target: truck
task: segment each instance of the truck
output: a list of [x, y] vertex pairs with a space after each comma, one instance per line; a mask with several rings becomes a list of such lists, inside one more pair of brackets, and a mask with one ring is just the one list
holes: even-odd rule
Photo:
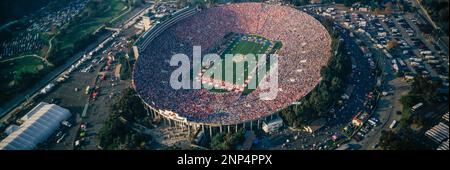
[[68, 127], [69, 128], [73, 125], [71, 123], [66, 120], [61, 122], [62, 125]]
[[404, 78], [406, 81], [410, 81], [414, 79], [414, 77], [410, 75], [405, 75]]
[[377, 124], [374, 120], [370, 119], [369, 118], [368, 123], [373, 126], [377, 126]]
[[430, 55], [426, 55], [425, 58], [426, 60], [430, 60], [435, 59], [435, 56]]
[[427, 63], [432, 64], [439, 64], [440, 63], [439, 60], [428, 60]]
[[420, 51], [420, 54], [423, 55], [430, 55], [433, 53], [431, 51], [427, 50], [423, 51]]
[[421, 65], [417, 62], [411, 62], [411, 66], [415, 67]]
[[411, 61], [420, 62], [424, 61], [420, 58], [410, 58]]
[[69, 78], [69, 76], [65, 75], [63, 75], [57, 79], [58, 84], [59, 83], [62, 83], [63, 82]]
[[397, 124], [397, 121], [395, 120], [393, 120], [389, 127], [391, 129], [395, 128], [396, 124]]
[[91, 87], [89, 86], [87, 86], [85, 92], [86, 95], [90, 95], [89, 94], [91, 90]]
[[51, 91], [55, 85], [52, 83], [49, 84], [43, 88], [40, 92], [41, 94], [45, 94]]

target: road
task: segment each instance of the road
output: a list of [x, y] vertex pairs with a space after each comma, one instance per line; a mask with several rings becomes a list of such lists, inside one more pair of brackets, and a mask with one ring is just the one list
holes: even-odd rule
[[[418, 0], [412, 0], [413, 7], [414, 6], [415, 6], [421, 9], [416, 13], [422, 16], [426, 16], [424, 17], [427, 21], [427, 23], [430, 23], [433, 27], [433, 28], [438, 30], [441, 34], [445, 34], [435, 23], [431, 18], [428, 13], [426, 9], [420, 4]], [[448, 40], [447, 42], [445, 41], [440, 37], [434, 37], [437, 41], [441, 48], [445, 50], [448, 56], [449, 51], [448, 44]], [[447, 41], [448, 39], [448, 33], [447, 35]]]
[[410, 88], [409, 84], [408, 84], [399, 78], [394, 78], [392, 74], [389, 74], [387, 79], [391, 79], [389, 81], [383, 88], [388, 88], [394, 90], [394, 94], [387, 96], [381, 98], [377, 107], [372, 116], [376, 117], [380, 120], [381, 124], [378, 126], [373, 128], [371, 132], [369, 132], [363, 140], [358, 143], [361, 147], [362, 150], [368, 150], [375, 149], [375, 147], [378, 143], [381, 136], [381, 132], [384, 130], [389, 130], [389, 124], [394, 120], [400, 121], [401, 115], [396, 114], [397, 112], [402, 110], [402, 106], [400, 102], [399, 103], [400, 98], [408, 92]]
[[427, 10], [422, 6], [418, 0], [412, 0], [413, 5], [420, 8], [421, 10], [418, 12], [422, 15], [427, 17], [426, 18], [429, 24], [430, 23], [433, 27], [435, 29], [437, 29], [438, 28], [434, 21], [431, 18], [428, 14]]
[[[371, 131], [366, 135], [364, 139], [359, 142], [351, 141], [350, 144], [361, 146], [359, 149], [364, 150], [369, 150], [374, 149], [378, 142], [381, 135], [381, 130], [387, 130], [390, 123], [394, 120], [400, 120], [401, 115], [397, 115], [396, 112], [402, 110], [402, 107], [399, 101], [400, 98], [409, 91], [410, 85], [404, 81], [400, 78], [396, 78], [390, 62], [385, 55], [382, 55], [380, 59], [381, 59], [381, 63], [383, 72], [383, 79], [381, 89], [383, 91], [392, 92], [394, 93], [387, 96], [381, 97], [378, 103], [377, 108], [373, 111], [372, 117], [376, 117], [380, 121], [380, 125], [371, 129]], [[364, 34], [357, 34], [358, 36], [366, 46], [371, 47], [374, 45], [370, 39]], [[387, 31], [392, 35], [391, 29], [384, 22], [380, 21], [381, 26]], [[370, 48], [371, 51], [378, 51], [380, 49]], [[367, 27], [376, 27], [370, 23]], [[363, 15], [367, 21], [368, 20], [367, 16]], [[406, 59], [405, 56], [402, 56], [402, 60]]]
[[[348, 100], [345, 100], [343, 106], [340, 108], [335, 108], [335, 114], [329, 118], [327, 118], [327, 122], [324, 128], [312, 134], [293, 131], [286, 128], [277, 133], [263, 136], [260, 144], [254, 147], [256, 149], [270, 149], [268, 150], [277, 149], [299, 150], [317, 149], [321, 146], [335, 134], [339, 134], [342, 132], [342, 128], [350, 122], [354, 115], [361, 111], [367, 111], [368, 108], [363, 105], [367, 97], [367, 93], [371, 92], [376, 83], [376, 79], [372, 70], [369, 65], [368, 58], [366, 58], [361, 50], [357, 45], [354, 38], [350, 37], [348, 31], [341, 32], [340, 31], [340, 36], [344, 39], [343, 44], [350, 53], [350, 55], [354, 60], [354, 64], [356, 67], [353, 72], [352, 77], [348, 77], [347, 85], [354, 87], [353, 93], [350, 95]], [[287, 139], [291, 142], [286, 143]]]
[[[435, 42], [434, 38], [430, 36], [429, 38], [425, 38], [416, 24], [415, 25], [412, 21], [412, 19], [416, 18], [411, 14], [406, 14], [405, 17], [405, 19], [411, 27], [416, 33], [416, 37], [420, 39], [425, 45], [428, 49], [432, 51], [435, 56], [439, 58], [440, 61], [442, 56], [438, 55], [439, 53], [439, 51], [435, 49], [435, 47], [429, 42]], [[442, 47], [442, 45], [438, 45], [441, 47], [441, 49], [445, 49], [443, 50], [447, 49], [445, 52], [448, 57], [448, 45], [443, 48]], [[448, 65], [444, 64], [443, 65], [447, 71], [448, 73]], [[428, 63], [424, 63], [429, 67], [431, 68]], [[436, 43], [439, 44], [441, 43]]]
[[[18, 94], [12, 99], [4, 104], [0, 108], [0, 123], [6, 120], [8, 116], [4, 116], [8, 113], [12, 111], [20, 105], [27, 100], [28, 97], [32, 96], [56, 78], [63, 72], [69, 68], [73, 64], [79, 60], [82, 56], [95, 48], [102, 42], [113, 35], [109, 32], [103, 35], [90, 45], [84, 50], [79, 52], [67, 60], [63, 65], [59, 66], [49, 73], [47, 74], [31, 87], [19, 94]], [[141, 10], [133, 10], [124, 17], [138, 17], [141, 15], [134, 15], [143, 11]], [[129, 19], [125, 19], [121, 22], [129, 21]], [[146, 5], [145, 8], [149, 8]]]
[[70, 58], [62, 65], [54, 69], [54, 70], [47, 74], [31, 87], [19, 94], [18, 94], [12, 99], [3, 105], [0, 113], [1, 121], [2, 122], [6, 120], [4, 116], [15, 108], [17, 107], [25, 101], [26, 101], [28, 97], [26, 96], [32, 96], [56, 78], [63, 72], [80, 59], [83, 55], [97, 47], [98, 45], [112, 35], [112, 33], [108, 32], [107, 34], [102, 36], [98, 38], [96, 42], [90, 45], [84, 50], [79, 52]]

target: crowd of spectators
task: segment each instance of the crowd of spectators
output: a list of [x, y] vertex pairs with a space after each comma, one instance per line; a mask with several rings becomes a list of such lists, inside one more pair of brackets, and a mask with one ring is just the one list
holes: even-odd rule
[[[320, 70], [322, 66], [326, 65], [331, 55], [331, 38], [326, 30], [319, 21], [304, 13], [288, 6], [272, 5], [260, 3], [238, 3], [214, 7], [201, 11], [195, 15], [178, 23], [161, 34], [142, 51], [134, 67], [133, 84], [143, 100], [154, 108], [173, 111], [189, 121], [200, 123], [233, 124], [256, 119], [269, 115], [297, 101], [309, 93], [320, 81]], [[169, 62], [173, 54], [181, 53], [188, 55], [192, 62], [193, 46], [201, 46], [203, 55], [226, 35], [230, 32], [244, 34], [251, 34], [261, 36], [270, 40], [282, 42], [282, 46], [277, 52], [278, 56], [278, 68], [274, 67], [271, 69], [278, 69], [278, 94], [274, 100], [261, 100], [259, 94], [267, 90], [257, 89], [248, 94], [243, 94], [240, 90], [223, 93], [213, 92], [206, 89], [188, 89], [174, 90], [169, 83], [172, 71], [178, 68], [170, 66]]]

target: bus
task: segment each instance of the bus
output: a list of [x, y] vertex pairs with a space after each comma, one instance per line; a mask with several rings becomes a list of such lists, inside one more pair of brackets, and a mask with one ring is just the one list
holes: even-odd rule
[[421, 103], [419, 103], [415, 105], [411, 108], [411, 111], [415, 112], [416, 110], [420, 109], [423, 105], [422, 101]]

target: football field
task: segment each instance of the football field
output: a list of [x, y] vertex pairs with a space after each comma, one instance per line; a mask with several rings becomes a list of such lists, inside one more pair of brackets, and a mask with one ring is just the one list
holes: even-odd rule
[[[220, 55], [223, 60], [221, 64], [222, 66], [222, 79], [214, 79], [212, 84], [222, 84], [219, 86], [226, 87], [221, 89], [219, 88], [214, 88], [210, 91], [217, 92], [225, 92], [233, 90], [240, 91], [244, 94], [248, 94], [255, 89], [248, 89], [247, 85], [253, 78], [257, 85], [259, 81], [254, 73], [255, 77], [248, 77], [249, 73], [256, 71], [256, 67], [249, 68], [245, 55], [250, 54], [255, 55], [256, 63], [258, 60], [258, 54], [269, 54], [274, 48], [275, 42], [259, 36], [253, 35], [243, 35], [241, 36], [235, 36], [231, 41], [227, 42], [229, 45], [223, 51]], [[228, 83], [225, 79], [225, 70], [232, 70], [233, 74], [233, 81]], [[227, 54], [233, 54], [233, 65], [225, 65], [225, 58]], [[243, 73], [237, 73], [237, 66], [241, 66], [244, 65]]]

